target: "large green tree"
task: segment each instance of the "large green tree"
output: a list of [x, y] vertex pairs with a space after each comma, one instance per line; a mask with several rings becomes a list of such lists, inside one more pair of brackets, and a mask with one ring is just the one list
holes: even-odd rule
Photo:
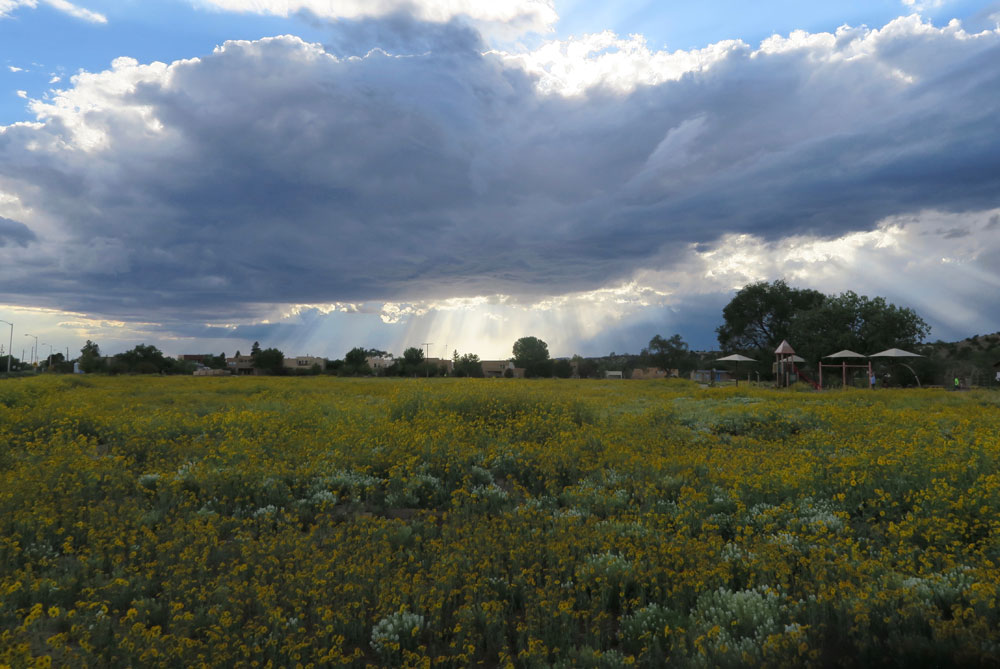
[[821, 304], [795, 314], [790, 325], [788, 337], [799, 354], [811, 362], [840, 350], [849, 349], [865, 355], [890, 348], [912, 349], [930, 333], [930, 327], [911, 309], [897, 306], [880, 297], [870, 298], [848, 290], [840, 295], [827, 297]]
[[797, 313], [821, 306], [826, 296], [812, 289], [801, 289], [790, 287], [782, 279], [771, 282], [758, 282], [742, 287], [723, 310], [724, 323], [716, 329], [721, 348], [726, 351], [774, 350], [782, 340], [788, 338], [792, 319]]
[[525, 368], [525, 377], [552, 377], [552, 364], [546, 342], [534, 336], [527, 336], [519, 339], [513, 344], [513, 360], [516, 367]]

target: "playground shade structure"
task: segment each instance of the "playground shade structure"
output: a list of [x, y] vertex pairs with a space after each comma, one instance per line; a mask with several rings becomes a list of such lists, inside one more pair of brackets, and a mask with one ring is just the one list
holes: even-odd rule
[[[756, 360], [740, 354], [733, 354], [716, 360], [716, 362], [732, 362], [736, 363], [737, 369], [740, 362], [757, 362]], [[750, 375], [748, 371], [748, 377], [747, 382], [750, 383]], [[739, 381], [738, 376], [736, 376], [736, 385]]]

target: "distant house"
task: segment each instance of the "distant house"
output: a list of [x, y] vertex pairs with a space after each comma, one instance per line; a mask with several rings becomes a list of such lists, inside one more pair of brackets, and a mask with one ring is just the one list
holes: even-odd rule
[[453, 371], [453, 360], [447, 359], [430, 357], [425, 360], [429, 364], [439, 368], [444, 368], [446, 375], [451, 375]]
[[369, 368], [377, 375], [381, 375], [396, 362], [391, 354], [385, 356], [369, 356], [366, 358], [366, 362]]
[[623, 379], [624, 377], [622, 371], [614, 371], [610, 370], [605, 372], [605, 379]]
[[299, 369], [302, 370], [310, 370], [314, 365], [318, 365], [322, 370], [325, 366], [327, 359], [313, 356], [297, 356], [295, 357], [285, 357], [283, 360], [283, 365], [286, 369], [293, 370]]
[[195, 362], [203, 365], [208, 358], [214, 358], [215, 356], [208, 354], [182, 354], [176, 357], [178, 360], [183, 361]]
[[495, 360], [491, 361], [483, 360], [481, 366], [485, 378], [500, 378], [505, 377], [520, 378], [524, 378], [524, 369], [515, 367], [513, 361], [507, 360]]
[[252, 375], [259, 374], [261, 371], [256, 369], [253, 364], [253, 357], [249, 355], [240, 355], [238, 356], [230, 357], [226, 359], [227, 367], [232, 374], [239, 375]]

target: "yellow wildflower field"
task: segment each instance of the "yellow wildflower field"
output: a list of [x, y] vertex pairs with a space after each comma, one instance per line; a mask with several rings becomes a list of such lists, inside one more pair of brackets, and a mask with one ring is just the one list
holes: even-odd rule
[[512, 666], [516, 667], [719, 666], [992, 665], [1000, 663], [1000, 393], [903, 390], [814, 394], [738, 388], [702, 389], [685, 382], [644, 382], [290, 378], [109, 378], [53, 377], [0, 382], [0, 666], [145, 667]]

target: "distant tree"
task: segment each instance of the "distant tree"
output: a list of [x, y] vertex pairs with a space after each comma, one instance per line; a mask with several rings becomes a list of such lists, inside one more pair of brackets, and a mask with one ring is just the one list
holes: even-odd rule
[[650, 341], [647, 349], [642, 352], [651, 364], [664, 370], [678, 369], [681, 374], [688, 371], [696, 366], [695, 360], [689, 349], [688, 345], [679, 334], [674, 334], [669, 339], [665, 339], [659, 335], [655, 335]]
[[513, 359], [516, 367], [525, 368], [525, 377], [547, 377], [552, 376], [552, 363], [549, 356], [548, 345], [542, 340], [533, 336], [519, 338], [513, 345]]
[[189, 363], [184, 363], [165, 356], [159, 349], [152, 345], [140, 344], [130, 350], [114, 356], [108, 368], [109, 372], [113, 374], [125, 373], [134, 374], [146, 374], [165, 373], [169, 374], [188, 373], [195, 367]]
[[565, 359], [554, 360], [552, 367], [552, 371], [554, 376], [558, 378], [570, 378], [573, 373], [573, 368], [571, 362]]
[[[29, 365], [20, 360], [15, 356], [11, 356], [11, 361], [10, 368], [12, 372], [22, 371], [28, 369]], [[6, 353], [2, 358], [3, 367], [0, 371], [6, 372], [7, 357]]]
[[759, 282], [743, 287], [723, 309], [724, 324], [717, 328], [718, 341], [724, 351], [750, 350], [773, 351], [782, 340], [789, 337], [791, 321], [796, 314], [820, 306], [826, 297], [816, 290], [791, 288], [782, 280], [777, 280], [772, 283]]
[[424, 352], [420, 348], [414, 347], [410, 347], [404, 350], [403, 357], [404, 362], [409, 365], [417, 365], [423, 362], [424, 358]]
[[577, 375], [581, 378], [597, 378], [598, 372], [598, 365], [596, 361], [590, 358], [584, 358], [578, 355], [573, 355], [573, 362], [576, 363], [576, 369]]
[[74, 368], [73, 363], [65, 358], [64, 353], [56, 352], [51, 355], [51, 358], [44, 361], [43, 362], [50, 371], [63, 374], [72, 373]]
[[460, 356], [456, 350], [453, 355], [453, 372], [456, 377], [483, 377], [483, 373], [481, 361], [478, 355], [469, 353]]
[[253, 356], [253, 365], [255, 368], [270, 374], [282, 374], [286, 371], [283, 364], [284, 360], [284, 356], [283, 352], [275, 348], [269, 348], [260, 350]]
[[338, 371], [339, 374], [347, 376], [369, 375], [372, 373], [367, 361], [369, 354], [367, 350], [361, 347], [356, 347], [348, 351], [341, 366]]
[[430, 368], [424, 365], [424, 352], [420, 348], [414, 347], [409, 347], [403, 351], [402, 359], [397, 361], [392, 369], [393, 373], [403, 376], [421, 376], [430, 375], [432, 372]]
[[870, 298], [848, 290], [840, 295], [827, 297], [821, 304], [795, 314], [790, 324], [788, 337], [798, 354], [810, 361], [815, 361], [825, 355], [845, 349], [867, 354], [891, 348], [911, 349], [924, 340], [930, 331], [929, 326], [911, 309], [898, 307], [881, 297]]
[[344, 359], [345, 364], [356, 367], [365, 364], [368, 354], [364, 348], [356, 347], [348, 351]]
[[82, 372], [90, 373], [104, 371], [106, 366], [97, 343], [87, 340], [85, 344], [81, 349], [81, 355], [78, 360]]
[[201, 362], [204, 366], [213, 369], [228, 369], [225, 353], [222, 353], [217, 356], [211, 355], [206, 355]]
[[261, 352], [261, 348], [259, 342], [255, 341], [252, 346], [250, 356], [255, 357]]

